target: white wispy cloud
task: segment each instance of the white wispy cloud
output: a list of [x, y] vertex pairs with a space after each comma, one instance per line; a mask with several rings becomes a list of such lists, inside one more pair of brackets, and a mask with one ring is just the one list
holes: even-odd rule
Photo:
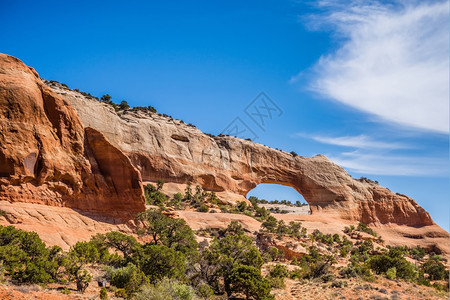
[[418, 128], [445, 133], [449, 132], [449, 37], [448, 24], [449, 10], [447, 1], [402, 1], [389, 5], [376, 1], [356, 1], [320, 1], [319, 6], [325, 13], [312, 16], [309, 20], [312, 29], [325, 28], [332, 30], [342, 45], [334, 53], [322, 56], [313, 68], [313, 79], [309, 88], [327, 98], [332, 99], [366, 112], [376, 115], [384, 120]]
[[410, 148], [410, 146], [401, 143], [395, 142], [387, 142], [376, 140], [366, 135], [362, 135], [352, 136], [332, 137], [326, 136], [311, 136], [310, 138], [318, 142], [332, 145], [350, 147], [364, 149], [403, 149]]
[[448, 176], [448, 160], [444, 158], [416, 156], [388, 155], [384, 154], [366, 153], [357, 150], [353, 152], [344, 152], [337, 156], [329, 155], [329, 158], [339, 165], [351, 171], [362, 174], [385, 175], [416, 176]]
[[339, 165], [350, 171], [366, 175], [388, 175], [411, 176], [448, 176], [449, 161], [448, 160], [448, 153], [435, 153], [433, 156], [426, 152], [427, 149], [421, 148], [414, 144], [391, 141], [380, 140], [364, 134], [349, 136], [336, 136], [318, 135], [302, 133], [296, 133], [295, 137], [307, 138], [318, 142], [324, 144], [348, 148], [342, 151], [331, 152], [326, 154], [330, 159]]

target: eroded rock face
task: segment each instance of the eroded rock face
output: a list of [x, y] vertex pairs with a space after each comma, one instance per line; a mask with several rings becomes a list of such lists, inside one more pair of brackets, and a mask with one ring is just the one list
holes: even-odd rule
[[424, 226], [434, 224], [428, 213], [409, 197], [396, 194], [371, 182], [354, 180], [347, 172], [324, 156], [306, 157], [296, 156], [255, 143], [232, 137], [212, 137], [193, 127], [171, 118], [139, 111], [124, 111], [116, 113], [112, 107], [55, 83], [48, 83], [51, 89], [43, 83], [36, 72], [17, 59], [6, 55], [0, 55], [0, 200], [27, 202], [70, 207], [107, 213], [134, 213], [145, 209], [141, 181], [155, 181], [159, 179], [176, 184], [197, 184], [210, 191], [216, 191], [223, 200], [244, 200], [247, 193], [260, 183], [275, 183], [291, 186], [301, 193], [310, 205], [312, 213], [329, 214], [343, 219], [378, 224], [394, 223], [415, 226]]
[[203, 133], [196, 128], [169, 117], [137, 111], [123, 111], [116, 113], [111, 106], [84, 96], [55, 83], [48, 83], [53, 90], [63, 96], [76, 110], [84, 126], [94, 128], [105, 135], [108, 141], [127, 155], [140, 173], [144, 181], [154, 181], [161, 179], [169, 183], [201, 185], [204, 189], [217, 192], [223, 199], [244, 200], [247, 193], [261, 183], [274, 183], [294, 187], [310, 205], [312, 213], [324, 213], [348, 220], [359, 221], [369, 224], [384, 224], [391, 223], [415, 226], [424, 226], [434, 224], [429, 214], [412, 199], [403, 195], [396, 194], [372, 182], [353, 179], [347, 172], [324, 156], [306, 157], [297, 156], [248, 141], [232, 137], [212, 137]]
[[64, 206], [86, 210], [101, 211], [106, 214], [123, 215], [132, 214], [145, 208], [139, 173], [124, 154], [105, 139], [102, 134], [94, 129], [84, 128], [79, 119], [75, 110], [60, 96], [55, 93], [40, 80], [36, 71], [15, 58], [0, 53], [0, 200], [34, 203], [56, 206]]

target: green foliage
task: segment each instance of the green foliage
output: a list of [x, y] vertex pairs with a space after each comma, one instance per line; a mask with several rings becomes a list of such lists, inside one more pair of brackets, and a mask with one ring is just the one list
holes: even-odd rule
[[347, 287], [348, 285], [348, 283], [346, 281], [336, 280], [332, 282], [331, 287], [334, 288], [340, 288]]
[[99, 296], [101, 300], [108, 300], [109, 298], [107, 291], [105, 287], [101, 288]]
[[111, 279], [111, 285], [115, 286], [118, 288], [123, 288], [128, 296], [130, 297], [137, 293], [143, 285], [149, 285], [149, 280], [142, 271], [140, 271], [134, 264], [130, 263], [126, 267], [115, 269], [109, 269], [108, 275]]
[[349, 225], [351, 226], [346, 226], [344, 229], [344, 233], [348, 234], [352, 233], [355, 229], [355, 226], [353, 225]]
[[242, 225], [237, 221], [231, 221], [227, 228], [218, 231], [219, 237], [224, 237], [228, 235], [243, 235], [244, 233], [244, 231]]
[[2, 260], [1, 262], [0, 260], [0, 283], [2, 283], [4, 281], [5, 277], [5, 271], [6, 271], [5, 267]]
[[121, 110], [125, 110], [130, 108], [130, 107], [127, 101], [124, 100], [120, 102], [119, 107]]
[[357, 225], [356, 231], [364, 232], [369, 234], [375, 237], [378, 235], [370, 228], [365, 224], [361, 222]]
[[247, 203], [244, 201], [240, 201], [242, 202], [238, 202], [237, 205], [237, 209], [241, 212], [245, 212], [247, 209]]
[[212, 298], [214, 294], [214, 292], [211, 287], [208, 284], [202, 283], [197, 286], [196, 291], [197, 295], [203, 299], [207, 300], [208, 299]]
[[202, 212], [205, 213], [209, 211], [209, 207], [204, 204], [201, 204], [197, 209], [198, 212]]
[[183, 195], [180, 193], [176, 193], [175, 195], [174, 193], [172, 200], [170, 202], [171, 205], [176, 208], [180, 208], [181, 206], [182, 201], [183, 199]]
[[181, 219], [173, 219], [166, 216], [160, 211], [150, 209], [142, 213], [138, 214], [137, 218], [140, 220], [145, 222], [146, 227], [144, 232], [153, 238], [152, 244], [162, 244], [168, 247], [181, 252], [189, 257], [197, 255], [197, 249], [198, 245], [195, 239], [194, 234], [191, 228], [187, 226], [185, 221]]
[[409, 250], [409, 253], [414, 259], [419, 260], [420, 260], [424, 258], [426, 254], [426, 250], [423, 248], [419, 246], [415, 247], [417, 248], [413, 248]]
[[55, 281], [53, 276], [57, 273], [58, 264], [50, 255], [50, 251], [35, 232], [28, 232], [9, 226], [0, 226], [0, 258], [5, 272], [20, 283], [42, 283], [44, 284]]
[[228, 278], [229, 283], [231, 286], [231, 291], [237, 293], [243, 293], [246, 297], [246, 299], [275, 299], [270, 293], [270, 282], [261, 276], [261, 271], [256, 268], [252, 266], [242, 265], [237, 265], [232, 269]]
[[278, 277], [283, 278], [288, 277], [289, 273], [286, 266], [281, 264], [275, 264], [269, 271], [269, 276], [272, 277]]
[[368, 266], [364, 264], [360, 264], [355, 262], [352, 262], [352, 263], [341, 269], [339, 273], [345, 278], [354, 278], [358, 277], [368, 281], [373, 281], [374, 278]]
[[125, 289], [121, 288], [117, 289], [115, 292], [115, 296], [121, 298], [128, 298], [128, 294], [127, 296]]
[[88, 286], [92, 279], [92, 275], [91, 274], [86, 271], [88, 270], [82, 269], [84, 270], [79, 270], [76, 276], [76, 279], [77, 291], [82, 292], [84, 292]]
[[234, 267], [242, 265], [250, 266], [260, 270], [263, 263], [263, 260], [257, 248], [253, 245], [253, 241], [248, 237], [244, 235], [241, 226], [237, 223], [232, 223], [222, 237], [216, 238], [211, 242], [210, 246], [202, 251], [200, 263], [200, 276], [206, 282], [219, 294], [224, 289], [229, 296], [232, 294], [231, 279], [231, 273]]
[[316, 247], [309, 247], [309, 254], [300, 258], [299, 264], [302, 268], [303, 274], [303, 278], [311, 279], [320, 277], [323, 275], [328, 273], [330, 268], [336, 261], [332, 255], [324, 255], [320, 254]]
[[196, 296], [195, 291], [192, 287], [179, 281], [171, 279], [165, 278], [164, 279], [152, 285], [147, 286], [143, 288], [141, 292], [137, 293], [134, 298], [136, 300], [193, 300], [198, 299]]
[[441, 280], [448, 279], [449, 275], [448, 272], [445, 267], [440, 261], [439, 257], [433, 256], [435, 257], [431, 257], [421, 266], [421, 270], [425, 273], [429, 275], [429, 279], [432, 280]]
[[137, 251], [141, 246], [133, 236], [127, 235], [116, 231], [112, 231], [105, 234], [98, 234], [93, 237], [90, 242], [96, 245], [97, 250], [100, 254], [100, 261], [113, 261], [114, 256], [110, 256], [108, 249], [112, 249], [115, 251], [119, 251], [123, 256], [125, 263], [130, 261], [130, 256]]
[[100, 258], [100, 254], [97, 248], [94, 243], [88, 242], [78, 242], [71, 248], [70, 252], [72, 256], [76, 257], [77, 260], [83, 264], [92, 263], [98, 262]]
[[161, 190], [163, 186], [164, 182], [158, 180], [157, 187], [151, 184], [148, 184], [144, 186], [144, 193], [146, 201], [146, 203], [150, 205], [154, 205], [162, 207], [168, 202], [169, 198], [169, 197], [162, 193]]
[[386, 272], [386, 277], [391, 280], [397, 279], [396, 278], [396, 274], [397, 272], [396, 267], [391, 267], [393, 268], [389, 268]]
[[185, 262], [185, 256], [180, 252], [162, 245], [146, 245], [139, 256], [137, 263], [146, 276], [153, 282], [161, 280], [165, 277], [184, 280], [186, 267]]
[[418, 273], [415, 266], [413, 265], [405, 259], [404, 254], [400, 249], [390, 249], [387, 254], [381, 254], [373, 256], [367, 262], [369, 267], [378, 274], [385, 274], [390, 269], [394, 267], [396, 268], [396, 277], [407, 280], [414, 280], [418, 277]]
[[267, 230], [269, 232], [275, 232], [277, 228], [278, 224], [277, 220], [276, 218], [272, 216], [268, 216], [268, 218], [263, 222], [261, 226]]
[[108, 103], [112, 102], [111, 101], [111, 96], [108, 94], [106, 94], [104, 95], [99, 99], [103, 102]]
[[276, 288], [284, 288], [285, 286], [284, 282], [284, 278], [288, 277], [289, 273], [286, 266], [281, 264], [277, 264], [272, 267], [269, 270], [268, 280], [270, 281], [271, 287]]

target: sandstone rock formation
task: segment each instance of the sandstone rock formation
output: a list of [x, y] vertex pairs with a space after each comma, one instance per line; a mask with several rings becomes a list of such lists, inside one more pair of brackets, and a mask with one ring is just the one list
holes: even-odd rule
[[42, 83], [36, 71], [15, 58], [0, 53], [0, 200], [25, 202], [76, 208], [93, 211], [100, 211], [105, 214], [120, 215], [128, 219], [128, 214], [133, 214], [144, 209], [144, 200], [139, 173], [123, 153], [108, 142], [101, 133], [93, 129], [83, 127], [74, 109], [64, 99]]
[[403, 195], [396, 194], [370, 181], [360, 181], [353, 178], [344, 170], [322, 155], [311, 157], [296, 156], [249, 141], [227, 136], [214, 137], [203, 133], [193, 126], [171, 118], [148, 112], [127, 110], [116, 113], [112, 107], [53, 82], [47, 82], [51, 89], [44, 85], [35, 71], [11, 56], [0, 55], [0, 200], [30, 202], [71, 207], [108, 213], [121, 212], [134, 213], [145, 208], [140, 180], [153, 181], [161, 179], [168, 183], [201, 185], [206, 190], [215, 191], [225, 201], [244, 200], [247, 193], [261, 183], [276, 183], [290, 186], [296, 189], [310, 205], [312, 214], [329, 214], [343, 219], [371, 224], [387, 224], [391, 223], [415, 226], [434, 225], [430, 215], [412, 199]]
[[370, 181], [362, 181], [354, 179], [343, 169], [322, 155], [311, 157], [296, 156], [242, 139], [226, 136], [213, 137], [202, 133], [199, 129], [169, 117], [137, 111], [121, 111], [116, 113], [112, 107], [55, 83], [49, 83], [53, 90], [65, 98], [76, 110], [84, 126], [93, 128], [103, 133], [109, 142], [125, 153], [140, 172], [144, 181], [155, 181], [159, 179], [172, 183], [201, 185], [204, 189], [217, 192], [222, 199], [243, 200], [248, 192], [261, 183], [274, 183], [294, 187], [310, 205], [313, 215], [318, 212], [332, 214], [344, 219], [379, 224], [395, 223], [416, 226], [422, 226], [434, 224], [428, 213], [409, 197], [394, 193]]

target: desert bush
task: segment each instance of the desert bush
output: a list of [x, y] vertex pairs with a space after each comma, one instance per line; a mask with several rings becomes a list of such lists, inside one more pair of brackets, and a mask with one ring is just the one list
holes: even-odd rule
[[124, 289], [127, 295], [127, 296], [131, 296], [138, 292], [143, 285], [150, 284], [148, 279], [143, 272], [138, 269], [134, 264], [130, 263], [126, 267], [114, 269], [108, 269], [108, 275], [111, 279], [111, 285], [115, 286], [115, 287]]
[[367, 262], [368, 266], [378, 274], [385, 274], [391, 268], [396, 267], [396, 277], [407, 280], [414, 280], [418, 278], [418, 273], [415, 266], [413, 265], [405, 259], [401, 250], [397, 249], [390, 249], [387, 254], [381, 254], [372, 256]]
[[107, 291], [105, 287], [101, 288], [99, 296], [101, 300], [108, 300], [109, 298]]
[[153, 285], [149, 285], [145, 287], [138, 293], [134, 297], [135, 300], [194, 300], [199, 298], [195, 295], [195, 290], [190, 286], [179, 281], [166, 278], [164, 278]]
[[389, 268], [386, 272], [386, 277], [391, 280], [397, 279], [396, 278], [396, 274], [397, 272], [396, 267], [391, 267], [393, 268]]
[[429, 275], [429, 279], [432, 280], [441, 280], [448, 279], [449, 276], [448, 272], [445, 267], [440, 261], [441, 260], [437, 257], [431, 257], [420, 267], [423, 272]]

